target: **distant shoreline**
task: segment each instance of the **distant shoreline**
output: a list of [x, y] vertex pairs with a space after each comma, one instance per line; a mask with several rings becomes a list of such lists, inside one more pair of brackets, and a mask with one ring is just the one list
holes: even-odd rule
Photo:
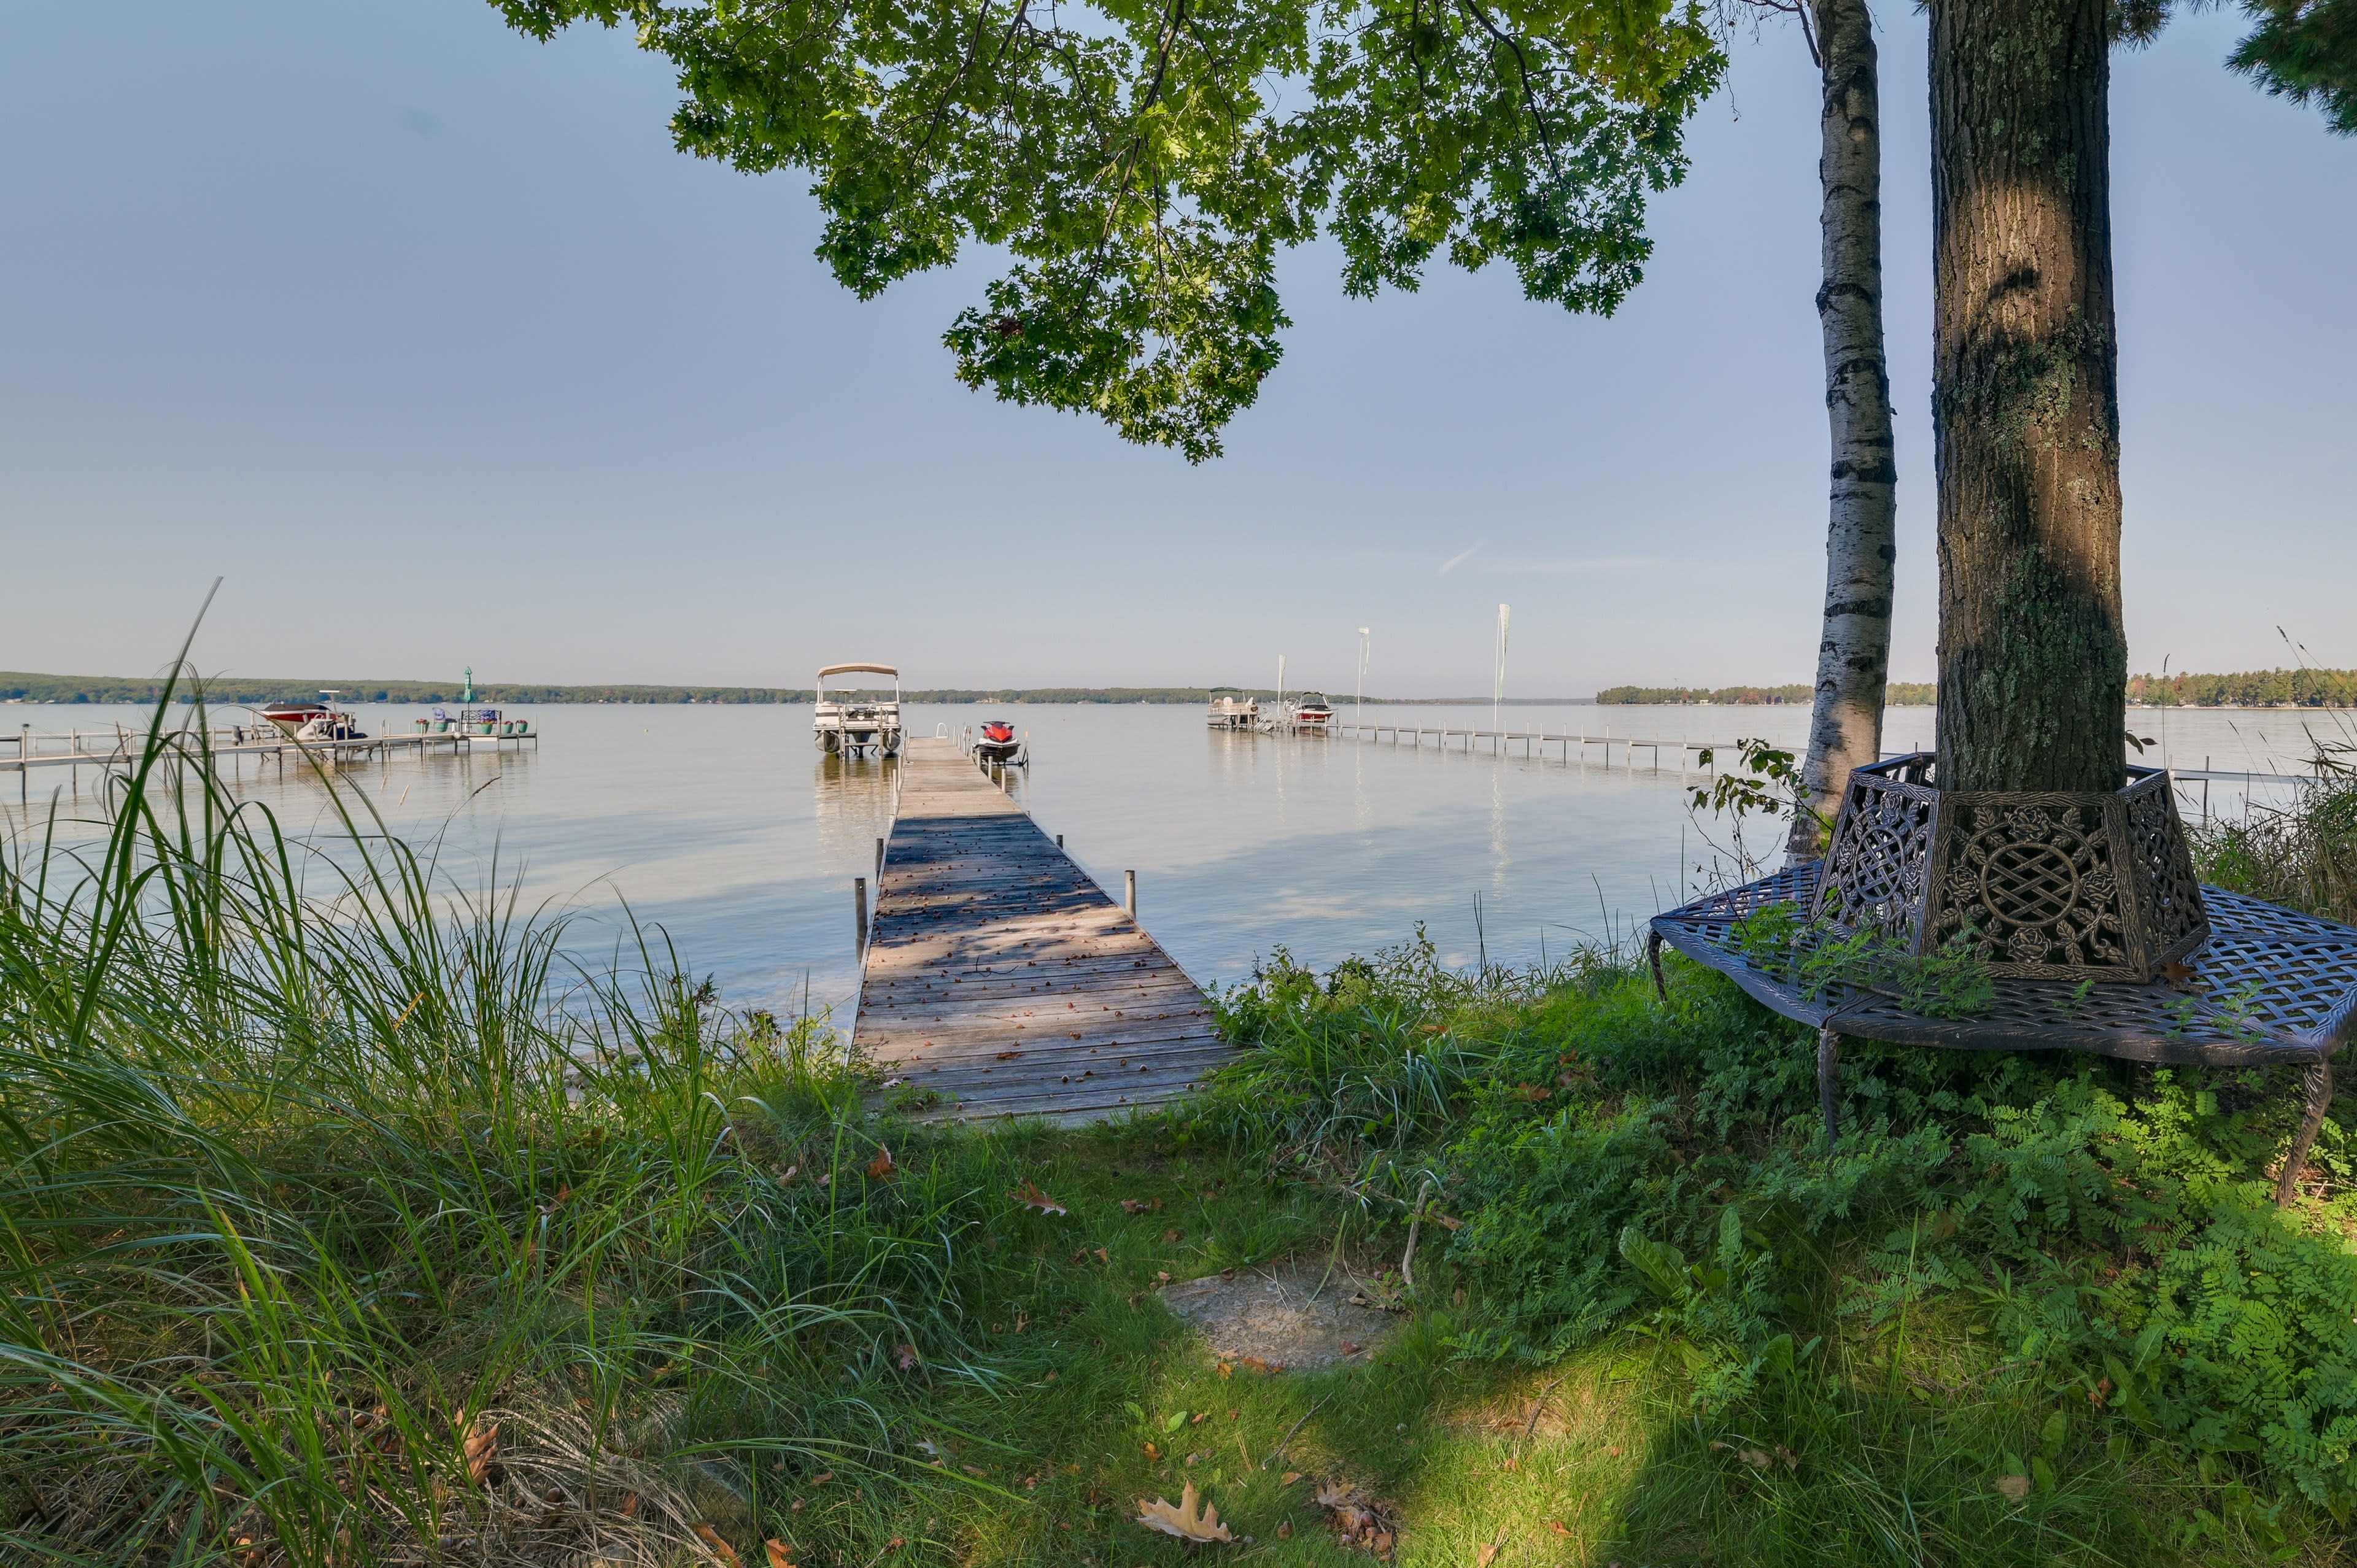
[[[812, 689], [684, 685], [567, 685], [485, 682], [476, 687], [474, 701], [486, 705], [739, 704], [806, 705], [814, 699]], [[458, 683], [357, 679], [223, 679], [206, 681], [203, 694], [214, 705], [237, 706], [337, 691], [353, 703], [447, 703], [464, 701]], [[910, 703], [1075, 703], [1203, 705], [1218, 695], [1275, 700], [1275, 690], [1234, 687], [1183, 688], [909, 688], [901, 698]], [[68, 705], [155, 703], [165, 689], [159, 679], [0, 671], [0, 705]], [[1368, 706], [1488, 705], [1492, 699], [1479, 697], [1391, 698], [1370, 695], [1362, 700]], [[1502, 703], [1513, 707], [1590, 705], [1593, 697], [1513, 697]], [[1362, 699], [1327, 693], [1339, 708]], [[1292, 688], [1286, 694], [1296, 698], [1315, 688]]]

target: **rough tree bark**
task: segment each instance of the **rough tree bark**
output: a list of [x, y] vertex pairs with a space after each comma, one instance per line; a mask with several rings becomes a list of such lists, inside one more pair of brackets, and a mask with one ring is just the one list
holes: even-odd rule
[[2121, 513], [2108, 175], [2106, 0], [1931, 0], [1930, 53], [1935, 270], [1933, 396], [1941, 605], [1938, 783], [1947, 790], [2113, 790], [2123, 782], [2126, 661], [2119, 577]]
[[1824, 828], [1836, 814], [1852, 769], [1878, 760], [1888, 668], [1895, 554], [1895, 456], [1881, 306], [1878, 65], [1867, 0], [1808, 0], [1813, 47], [1821, 70], [1822, 284], [1815, 301], [1822, 329], [1831, 446], [1827, 582], [1812, 723], [1801, 788], [1809, 811], [1797, 812], [1786, 850], [1793, 860], [1815, 859], [1824, 850]]

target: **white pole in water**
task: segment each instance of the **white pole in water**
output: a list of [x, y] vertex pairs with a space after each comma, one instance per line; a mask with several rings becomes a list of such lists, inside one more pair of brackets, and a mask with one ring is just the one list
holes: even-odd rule
[[1496, 639], [1493, 693], [1493, 731], [1501, 729], [1500, 714], [1501, 709], [1504, 669], [1509, 642], [1510, 606], [1500, 604]]
[[1371, 628], [1362, 626], [1358, 630], [1361, 640], [1358, 665], [1358, 677], [1355, 702], [1358, 712], [1355, 716], [1358, 722], [1363, 724], [1363, 679], [1371, 656]]
[[1129, 918], [1135, 922], [1136, 916], [1136, 872], [1133, 869], [1125, 871], [1125, 908]]
[[1282, 721], [1284, 711], [1284, 703], [1286, 681], [1286, 656], [1280, 653], [1278, 664], [1276, 703], [1278, 720]]

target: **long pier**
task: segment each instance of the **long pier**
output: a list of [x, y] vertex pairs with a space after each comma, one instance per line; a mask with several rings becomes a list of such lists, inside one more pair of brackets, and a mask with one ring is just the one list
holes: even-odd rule
[[[538, 749], [539, 735], [469, 735], [454, 731], [409, 733], [355, 739], [300, 741], [270, 725], [168, 732], [191, 752], [200, 745], [218, 768], [239, 769], [246, 758], [283, 766], [291, 757], [309, 757], [331, 764], [388, 761], [398, 757], [424, 757], [439, 753], [459, 756], [477, 750]], [[0, 776], [18, 774], [20, 797], [27, 793], [28, 775], [33, 768], [65, 768], [74, 770], [69, 783], [78, 790], [80, 769], [87, 768], [104, 773], [119, 772], [136, 764], [146, 742], [145, 730], [71, 731], [63, 736], [39, 734], [24, 725], [14, 736], [0, 734]]]
[[[1524, 759], [1544, 760], [1552, 747], [1564, 764], [1587, 763], [1592, 749], [1600, 752], [1600, 767], [1612, 768], [1614, 747], [1621, 748], [1621, 766], [1629, 772], [1638, 771], [1637, 752], [1648, 753], [1647, 771], [1664, 771], [1662, 756], [1664, 749], [1676, 755], [1676, 769], [1683, 776], [1693, 770], [1710, 776], [1719, 771], [1719, 759], [1739, 755], [1737, 743], [1681, 738], [1675, 740], [1597, 735], [1566, 728], [1559, 731], [1519, 731], [1469, 727], [1430, 727], [1386, 723], [1337, 721], [1320, 727], [1332, 734], [1380, 745], [1384, 739], [1419, 750], [1428, 736], [1437, 749], [1475, 753], [1488, 741], [1492, 756], [1504, 756], [1510, 746], [1520, 746]], [[2171, 768], [2179, 782], [2216, 780], [2247, 784], [2303, 782], [2324, 776], [2320, 764], [2309, 775], [2233, 770]], [[1912, 753], [1884, 751], [1885, 759]], [[1305, 725], [1294, 733], [1317, 733]]]
[[1039, 1115], [1060, 1123], [1103, 1120], [1181, 1096], [1226, 1054], [1206, 996], [1145, 930], [950, 739], [910, 739], [899, 763], [898, 806], [879, 873], [877, 908], [867, 931], [852, 1049], [886, 1073], [886, 1094], [928, 1120]]

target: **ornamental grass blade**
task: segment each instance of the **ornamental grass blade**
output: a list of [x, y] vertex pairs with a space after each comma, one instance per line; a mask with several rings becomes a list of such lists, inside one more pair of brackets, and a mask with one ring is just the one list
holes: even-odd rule
[[1228, 1527], [1220, 1521], [1215, 1509], [1200, 1502], [1197, 1488], [1190, 1483], [1185, 1487], [1181, 1501], [1176, 1505], [1159, 1498], [1151, 1503], [1143, 1498], [1137, 1499], [1141, 1513], [1135, 1523], [1193, 1542], [1232, 1541], [1234, 1538]]

